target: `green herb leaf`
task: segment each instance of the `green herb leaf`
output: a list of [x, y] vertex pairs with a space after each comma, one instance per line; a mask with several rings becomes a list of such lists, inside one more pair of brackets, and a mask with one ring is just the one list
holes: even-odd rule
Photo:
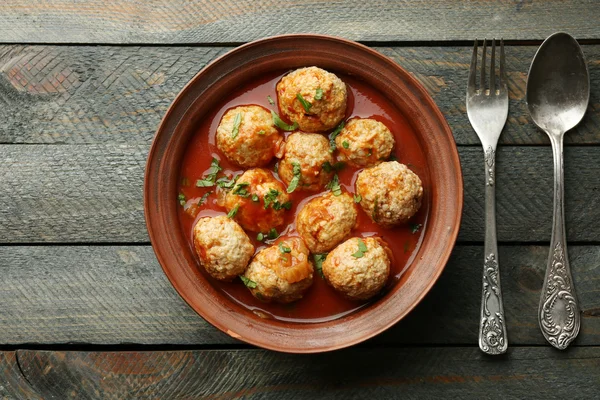
[[413, 234], [419, 231], [422, 226], [422, 224], [417, 224], [411, 223], [410, 226], [411, 231]]
[[398, 160], [397, 156], [396, 156], [392, 154], [389, 158], [389, 161], [396, 161]]
[[280, 192], [272, 188], [270, 188], [268, 193], [264, 195], [264, 209], [268, 209], [268, 208], [271, 203], [276, 201], [278, 196], [279, 196]]
[[358, 204], [359, 203], [361, 202], [362, 198], [362, 196], [358, 194], [356, 194], [352, 197], [354, 198], [354, 202]]
[[318, 89], [317, 87], [314, 98], [317, 100], [321, 100], [323, 97], [323, 90], [319, 87]]
[[210, 187], [214, 186], [214, 180], [208, 179], [200, 179], [196, 181], [196, 186], [199, 187]]
[[227, 189], [228, 190], [233, 188], [239, 176], [240, 175], [237, 175], [231, 179], [229, 179], [226, 177], [219, 178], [216, 182], [217, 186], [223, 189]]
[[322, 265], [325, 260], [327, 256], [327, 253], [324, 253], [320, 254], [313, 254], [313, 258], [315, 266], [315, 268], [322, 278], [324, 277], [322, 270]]
[[227, 214], [227, 217], [231, 219], [234, 218], [238, 211], [240, 206], [239, 204], [236, 204], [234, 208]]
[[178, 193], [178, 200], [181, 206], [184, 206], [186, 202], [186, 199], [184, 194], [180, 193], [179, 195]]
[[279, 116], [278, 114], [273, 111], [271, 111], [273, 122], [276, 126], [285, 131], [293, 131], [297, 129], [299, 125], [295, 122], [291, 125], [286, 124]]
[[267, 133], [263, 130], [260, 130], [258, 133], [258, 135], [264, 135]]
[[333, 166], [328, 162], [330, 161], [326, 161], [322, 166], [322, 168], [325, 172], [329, 173], [333, 170]]
[[257, 287], [257, 283], [253, 281], [242, 275], [240, 275], [240, 278], [246, 287], [251, 288], [253, 288], [252, 289]]
[[329, 150], [331, 154], [332, 153], [336, 150], [336, 146], [335, 139], [339, 134], [344, 127], [345, 124], [343, 120], [329, 136], [330, 148]]
[[284, 209], [289, 210], [292, 208], [292, 202], [290, 201], [288, 201], [284, 203], [283, 202], [282, 206]]
[[238, 195], [245, 198], [250, 196], [250, 194], [247, 190], [246, 188], [251, 184], [247, 183], [238, 183], [232, 192], [233, 193], [231, 194]]
[[310, 102], [306, 101], [300, 93], [297, 93], [296, 98], [299, 100], [306, 112], [309, 112], [312, 105]]
[[275, 105], [275, 103], [271, 96], [269, 94], [267, 97], [268, 102], [272, 105]]
[[210, 195], [212, 192], [213, 191], [209, 191], [203, 195], [198, 202], [198, 204], [199, 206], [205, 203], [207, 199]]
[[349, 142], [348, 142], [344, 140], [342, 143], [342, 145], [344, 149], [348, 149], [349, 147]]
[[279, 235], [276, 229], [275, 228], [271, 228], [271, 229], [268, 233], [267, 237], [272, 240], [277, 238]]
[[263, 233], [258, 233], [256, 239], [256, 240], [261, 241], [263, 241], [265, 236], [264, 235]]
[[289, 184], [287, 188], [287, 193], [292, 193], [297, 187], [300, 182], [301, 174], [301, 167], [299, 163], [293, 162], [292, 161], [293, 169], [293, 177]]
[[259, 196], [257, 194], [253, 194], [252, 197], [252, 201], [255, 202], [259, 202]]
[[241, 124], [243, 114], [240, 112], [238, 112], [235, 117], [233, 122], [232, 137], [234, 139], [238, 136], [240, 124]]
[[339, 183], [339, 179], [337, 174], [335, 174], [331, 181], [326, 185], [326, 188], [331, 190], [334, 195], [334, 196], [338, 196], [342, 194], [342, 190], [340, 185]]
[[357, 258], [361, 258], [365, 255], [363, 254], [368, 251], [368, 249], [366, 245], [362, 239], [358, 238], [358, 250], [356, 253], [352, 254], [353, 257]]
[[211, 165], [207, 172], [203, 177], [203, 179], [196, 180], [196, 187], [210, 187], [214, 186], [218, 172], [222, 170], [221, 166], [219, 164], [219, 160], [213, 157], [211, 163]]
[[291, 253], [291, 248], [288, 247], [283, 244], [283, 242], [280, 242], [278, 246], [279, 246], [279, 249], [282, 254], [289, 253]]

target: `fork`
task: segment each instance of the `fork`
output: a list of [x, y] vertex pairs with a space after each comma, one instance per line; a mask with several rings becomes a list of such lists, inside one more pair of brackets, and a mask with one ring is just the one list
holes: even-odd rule
[[500, 60], [498, 84], [496, 89], [495, 60], [495, 40], [492, 38], [491, 62], [490, 68], [489, 89], [485, 89], [486, 79], [486, 42], [484, 38], [479, 88], [476, 87], [476, 78], [478, 43], [476, 39], [474, 44], [468, 82], [466, 104], [468, 117], [483, 146], [485, 171], [485, 236], [483, 281], [479, 331], [479, 347], [485, 353], [494, 355], [505, 353], [508, 345], [500, 281], [496, 231], [495, 202], [495, 155], [498, 139], [506, 122], [508, 113], [508, 97], [504, 50], [502, 38], [500, 42]]

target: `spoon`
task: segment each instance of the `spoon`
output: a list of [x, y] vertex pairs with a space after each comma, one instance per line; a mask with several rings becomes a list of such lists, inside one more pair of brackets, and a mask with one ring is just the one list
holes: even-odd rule
[[589, 101], [590, 91], [589, 75], [585, 58], [581, 48], [576, 40], [570, 34], [559, 32], [548, 37], [542, 44], [535, 55], [530, 68], [527, 82], [526, 99], [529, 111], [533, 120], [537, 126], [548, 134], [552, 146], [554, 162], [554, 200], [552, 233], [549, 257], [538, 312], [539, 323], [543, 335], [550, 344], [559, 349], [565, 349], [578, 335], [580, 328], [580, 312], [571, 274], [568, 260], [564, 218], [564, 202], [563, 137], [565, 132], [576, 126], [584, 116]]

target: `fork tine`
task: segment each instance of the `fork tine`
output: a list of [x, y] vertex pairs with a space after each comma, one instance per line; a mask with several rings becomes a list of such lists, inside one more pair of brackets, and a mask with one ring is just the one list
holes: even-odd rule
[[490, 64], [490, 94], [494, 95], [495, 93], [495, 39], [492, 39], [492, 48]]
[[469, 72], [468, 85], [468, 90], [471, 91], [475, 91], [476, 79], [477, 56], [477, 39], [475, 39], [473, 50], [472, 58]]
[[505, 69], [505, 56], [504, 51], [503, 40], [501, 37], [500, 44], [500, 86], [500, 90], [506, 89], [507, 85], [507, 81]]
[[485, 87], [485, 77], [486, 57], [486, 40], [484, 37], [483, 46], [482, 61], [480, 79], [480, 91], [483, 92]]

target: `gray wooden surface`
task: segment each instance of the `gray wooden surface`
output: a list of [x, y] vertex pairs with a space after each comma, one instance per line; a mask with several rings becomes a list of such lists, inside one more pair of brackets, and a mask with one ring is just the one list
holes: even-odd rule
[[[192, 1], [8, 0], [0, 3], [0, 296], [0, 398], [19, 399], [364, 398], [596, 398], [600, 389], [600, 145], [600, 2], [594, 0], [396, 1]], [[160, 268], [148, 240], [143, 215], [142, 192], [144, 167], [149, 147], [159, 121], [176, 94], [205, 65], [238, 44], [270, 35], [297, 32], [325, 33], [365, 42], [407, 69], [426, 87], [448, 120], [458, 144], [465, 184], [465, 206], [458, 244], [440, 280], [413, 313], [385, 333], [354, 348], [323, 355], [296, 356], [256, 350], [225, 335], [202, 320], [177, 295]], [[567, 225], [571, 266], [582, 309], [582, 331], [570, 350], [561, 353], [547, 346], [537, 327], [536, 313], [551, 231], [552, 160], [547, 138], [532, 125], [524, 101], [527, 71], [540, 40], [561, 29], [583, 40], [591, 77], [591, 100], [584, 122], [566, 136], [565, 164]], [[483, 252], [483, 153], [465, 114], [465, 85], [473, 38], [505, 37], [511, 110], [496, 160], [499, 251], [510, 347], [507, 356], [492, 358], [482, 355], [476, 345]]]

